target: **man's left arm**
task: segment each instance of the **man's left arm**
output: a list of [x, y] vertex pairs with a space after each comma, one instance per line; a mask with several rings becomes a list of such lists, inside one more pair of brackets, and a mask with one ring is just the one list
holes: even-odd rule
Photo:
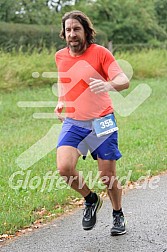
[[99, 79], [90, 78], [90, 82], [91, 81], [89, 84], [91, 91], [97, 94], [103, 92], [113, 91], [117, 91], [119, 92], [123, 90], [128, 88], [129, 86], [129, 81], [127, 77], [124, 73], [123, 74], [122, 72], [117, 75], [113, 79], [108, 81], [104, 81]]

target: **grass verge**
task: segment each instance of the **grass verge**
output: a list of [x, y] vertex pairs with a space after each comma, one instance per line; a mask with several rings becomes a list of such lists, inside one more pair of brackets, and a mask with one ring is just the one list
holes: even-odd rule
[[[55, 78], [44, 78], [42, 74], [45, 72], [56, 72], [55, 62], [54, 60], [55, 50], [53, 47], [49, 52], [46, 48], [40, 53], [37, 52], [37, 49], [30, 54], [29, 52], [25, 53], [21, 52], [17, 53], [14, 51], [11, 53], [6, 53], [0, 50], [0, 66], [1, 64], [0, 73], [0, 89], [11, 91], [15, 89], [29, 87], [50, 85], [58, 80]], [[167, 51], [162, 49], [143, 49], [142, 51], [130, 52], [120, 52], [115, 55], [116, 59], [126, 60], [132, 66], [133, 70], [133, 78], [135, 79], [167, 77]]]

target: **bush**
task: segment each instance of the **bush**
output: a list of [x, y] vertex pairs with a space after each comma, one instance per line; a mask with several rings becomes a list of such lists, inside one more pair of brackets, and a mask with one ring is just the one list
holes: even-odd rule
[[[14, 49], [17, 51], [21, 49], [24, 52], [29, 51], [33, 51], [34, 48], [38, 48], [39, 52], [44, 48], [45, 48], [49, 49], [54, 47], [58, 50], [64, 47], [66, 44], [59, 36], [60, 30], [60, 26], [55, 26], [51, 25], [47, 26], [43, 25], [36, 25], [18, 24], [1, 22], [0, 25], [0, 48], [1, 48], [5, 51], [11, 51]], [[100, 30], [98, 30], [96, 38], [96, 42], [102, 45], [107, 47], [108, 42], [106, 33]]]
[[12, 51], [13, 47], [17, 50], [19, 50], [21, 46], [23, 52], [28, 50], [26, 49], [30, 48], [33, 50], [33, 49], [38, 47], [39, 51], [43, 49], [44, 47], [50, 49], [48, 48], [54, 47], [58, 49], [62, 48], [64, 46], [64, 42], [59, 38], [59, 35], [60, 27], [56, 26], [33, 25], [19, 24], [10, 23], [6, 23], [2, 22], [4, 23], [0, 23], [0, 46], [3, 50], [8, 51]]
[[95, 41], [96, 43], [106, 47], [108, 47], [108, 41], [107, 34], [105, 32], [98, 29], [96, 29], [97, 34], [96, 35], [96, 40]]

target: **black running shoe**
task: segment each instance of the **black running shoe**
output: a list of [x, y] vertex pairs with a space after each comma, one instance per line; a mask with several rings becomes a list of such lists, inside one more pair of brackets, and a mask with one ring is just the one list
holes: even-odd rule
[[101, 207], [103, 202], [101, 198], [98, 195], [98, 199], [97, 202], [92, 204], [88, 203], [85, 202], [85, 208], [83, 213], [83, 217], [82, 224], [84, 230], [90, 230], [95, 226], [96, 222], [96, 215], [99, 210]]
[[113, 236], [122, 235], [126, 233], [125, 226], [125, 222], [123, 214], [117, 214], [113, 216], [113, 227], [111, 229], [111, 236]]

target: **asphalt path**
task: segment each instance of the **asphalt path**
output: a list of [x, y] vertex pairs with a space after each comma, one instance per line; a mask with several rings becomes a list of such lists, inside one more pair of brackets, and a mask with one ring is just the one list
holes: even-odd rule
[[64, 216], [53, 221], [49, 224], [35, 231], [12, 240], [0, 248], [0, 251], [5, 252], [84, 252], [146, 252], [163, 252], [167, 251], [167, 175], [163, 175], [155, 180], [144, 184], [138, 188], [134, 189], [129, 189], [123, 196], [123, 206], [127, 224], [127, 234], [117, 237], [110, 237], [111, 219], [111, 205], [108, 199], [105, 199], [102, 207], [98, 214], [98, 222], [93, 230], [89, 231], [83, 231], [81, 224], [83, 210], [80, 208], [76, 210], [71, 214]]

